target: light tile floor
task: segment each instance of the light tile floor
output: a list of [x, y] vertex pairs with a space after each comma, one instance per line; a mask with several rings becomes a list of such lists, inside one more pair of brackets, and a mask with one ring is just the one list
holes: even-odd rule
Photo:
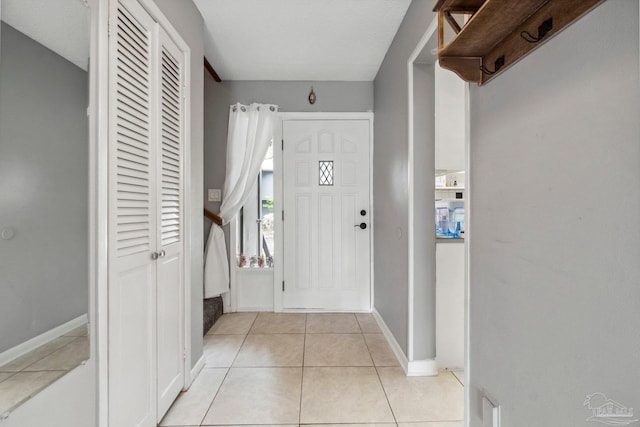
[[87, 326], [83, 325], [27, 353], [0, 367], [0, 414], [13, 409], [39, 392], [84, 361], [89, 358], [89, 342], [87, 334]]
[[189, 390], [180, 395], [160, 424], [172, 427], [254, 425], [298, 426], [303, 425], [341, 426], [420, 427], [463, 427], [463, 386], [452, 372], [443, 371], [436, 377], [406, 377], [372, 316], [367, 314], [234, 313], [223, 315], [205, 337], [205, 367]]

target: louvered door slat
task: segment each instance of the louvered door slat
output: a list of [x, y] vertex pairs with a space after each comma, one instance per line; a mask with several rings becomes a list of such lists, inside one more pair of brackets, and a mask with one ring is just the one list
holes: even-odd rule
[[182, 97], [181, 78], [181, 67], [169, 51], [163, 48], [161, 55], [162, 88], [161, 93], [161, 139], [162, 143], [161, 172], [162, 177], [161, 194], [161, 241], [163, 246], [181, 241], [182, 224], [181, 195], [182, 149], [181, 145], [182, 141], [182, 109], [180, 101]]
[[118, 115], [122, 117], [123, 116], [134, 123], [140, 123], [143, 128], [147, 130], [149, 123], [145, 120], [148, 116], [144, 115], [149, 113], [148, 108], [148, 102], [146, 101], [142, 102], [130, 93], [122, 90], [118, 90], [118, 95], [123, 102], [118, 111]]
[[135, 157], [132, 161], [147, 159], [146, 165], [148, 163], [149, 157], [149, 153], [146, 141], [139, 136], [131, 133], [121, 128], [118, 134], [118, 140], [119, 144], [118, 149], [118, 154], [120, 152], [133, 154]]
[[138, 46], [142, 52], [149, 52], [149, 45], [148, 40], [145, 34], [140, 32], [140, 28], [139, 24], [134, 18], [130, 16], [128, 11], [124, 10], [121, 10], [121, 14], [118, 18], [118, 30], [120, 30], [118, 34], [119, 40], [124, 39], [131, 41], [133, 45]]
[[142, 178], [140, 178], [126, 174], [118, 174], [118, 180], [124, 184], [131, 184], [148, 187], [147, 182]]
[[126, 61], [121, 61], [117, 66], [118, 74], [125, 76], [129, 79], [136, 84], [145, 88], [148, 88], [148, 82], [144, 81], [138, 72], [129, 65], [131, 64]]
[[162, 84], [162, 90], [163, 94], [165, 94], [167, 98], [167, 102], [172, 105], [177, 107], [180, 103], [179, 98], [172, 92], [173, 90], [174, 82], [171, 82], [165, 79], [163, 79]]
[[150, 136], [150, 118], [151, 114], [149, 85], [151, 65], [151, 54], [149, 46], [147, 30], [132, 17], [125, 8], [118, 10], [117, 25], [117, 61], [116, 92], [117, 116], [116, 120], [117, 140], [116, 166], [117, 170], [117, 218], [121, 218], [135, 212], [135, 222], [117, 222], [117, 249], [119, 257], [151, 250], [152, 229], [150, 229], [151, 215]]

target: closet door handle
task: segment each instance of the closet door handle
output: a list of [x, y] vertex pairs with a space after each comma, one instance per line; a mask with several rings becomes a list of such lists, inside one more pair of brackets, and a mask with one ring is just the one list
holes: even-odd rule
[[166, 255], [166, 254], [165, 250], [161, 250], [158, 255], [159, 258], [165, 257]]
[[159, 258], [160, 254], [157, 252], [152, 252], [151, 255], [151, 259], [155, 261], [156, 260]]

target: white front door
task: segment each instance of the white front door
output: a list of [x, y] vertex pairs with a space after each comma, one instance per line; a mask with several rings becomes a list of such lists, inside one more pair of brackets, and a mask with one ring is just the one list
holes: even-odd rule
[[283, 122], [284, 263], [283, 308], [336, 310], [369, 310], [371, 306], [370, 261], [370, 120], [288, 120]]

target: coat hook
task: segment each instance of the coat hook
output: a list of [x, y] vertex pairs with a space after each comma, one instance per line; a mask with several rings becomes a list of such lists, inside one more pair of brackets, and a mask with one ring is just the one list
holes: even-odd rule
[[308, 96], [308, 100], [311, 105], [315, 104], [316, 100], [316, 95], [313, 89], [313, 85]]
[[485, 74], [490, 75], [492, 75], [496, 73], [503, 67], [505, 63], [505, 59], [504, 55], [497, 58], [494, 63], [494, 70], [492, 71], [487, 68], [483, 65], [479, 67], [481, 71]]
[[530, 43], [537, 43], [543, 39], [553, 28], [553, 18], [549, 18], [542, 23], [538, 28], [538, 36], [536, 37], [524, 29], [520, 34], [520, 35], [524, 40]]

